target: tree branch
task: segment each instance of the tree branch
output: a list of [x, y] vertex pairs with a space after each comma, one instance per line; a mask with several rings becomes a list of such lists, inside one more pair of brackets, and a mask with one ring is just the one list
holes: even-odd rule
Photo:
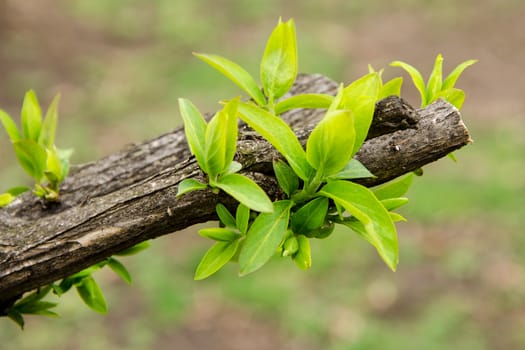
[[[0, 210], [0, 314], [25, 292], [61, 279], [96, 263], [113, 254], [146, 240], [177, 231], [195, 224], [216, 219], [215, 206], [219, 201], [233, 207], [233, 200], [221, 194], [216, 195], [209, 191], [197, 191], [176, 199], [177, 185], [184, 179], [191, 177], [205, 179], [188, 150], [182, 128], [141, 144], [135, 145], [98, 161], [75, 167], [61, 188], [62, 204], [45, 207], [30, 194], [23, 194], [14, 203]], [[439, 101], [418, 112], [396, 97], [378, 102], [368, 139], [356, 156], [376, 177], [357, 181], [366, 186], [374, 186], [419, 168], [444, 156], [470, 142], [470, 137], [457, 109], [443, 101]], [[272, 171], [272, 160], [281, 157], [270, 145], [245, 127], [241, 128], [236, 160], [243, 164], [243, 171], [261, 185], [272, 198], [281, 196]], [[304, 144], [313, 127], [325, 113], [321, 110], [295, 110], [282, 117], [295, 128], [300, 141]], [[315, 92], [335, 94], [338, 85], [321, 75], [300, 75], [291, 93]]]

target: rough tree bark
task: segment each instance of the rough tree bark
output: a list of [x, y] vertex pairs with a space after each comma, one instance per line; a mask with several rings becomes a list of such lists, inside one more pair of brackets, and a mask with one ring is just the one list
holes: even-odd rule
[[[136, 145], [97, 161], [75, 167], [61, 188], [62, 204], [47, 207], [29, 194], [24, 194], [9, 206], [0, 210], [0, 314], [25, 292], [53, 282], [79, 271], [117, 252], [143, 241], [180, 230], [192, 225], [215, 219], [215, 206], [218, 201], [234, 206], [232, 200], [220, 194], [216, 195], [209, 191], [193, 192], [179, 199], [175, 198], [178, 183], [187, 177], [204, 178], [187, 148], [183, 131], [179, 129], [149, 141]], [[470, 137], [457, 109], [443, 101], [438, 101], [424, 109], [416, 111], [401, 99], [391, 98], [378, 102], [371, 130], [367, 140], [356, 156], [376, 177], [362, 180], [364, 186], [374, 186], [421, 167], [440, 158], [470, 142]], [[246, 127], [242, 125], [236, 158], [244, 166], [242, 171], [255, 179], [273, 199], [280, 195], [273, 176], [271, 162], [280, 155], [266, 142], [258, 137]], [[325, 112], [318, 110], [296, 110], [283, 116], [294, 128], [300, 140], [304, 143], [313, 127]], [[336, 94], [337, 84], [321, 75], [300, 75], [291, 93], [312, 92]]]

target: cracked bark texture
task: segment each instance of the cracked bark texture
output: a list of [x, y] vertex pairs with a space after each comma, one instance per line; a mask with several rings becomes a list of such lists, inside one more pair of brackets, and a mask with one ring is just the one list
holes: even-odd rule
[[[216, 219], [215, 205], [220, 201], [232, 207], [236, 204], [223, 194], [216, 195], [209, 191], [193, 192], [179, 199], [175, 198], [179, 181], [190, 177], [205, 180], [187, 147], [183, 130], [178, 129], [141, 144], [135, 145], [97, 161], [74, 167], [61, 188], [61, 204], [45, 208], [30, 194], [23, 194], [8, 207], [0, 209], [0, 314], [25, 292], [56, 281], [81, 270], [117, 252], [143, 241], [174, 232], [198, 223]], [[356, 181], [370, 188], [428, 164], [469, 143], [470, 136], [456, 108], [441, 100], [421, 110], [415, 110], [401, 99], [392, 97], [378, 102], [368, 138], [356, 156], [376, 177]], [[281, 157], [268, 143], [243, 125], [240, 132], [236, 160], [243, 164], [242, 172], [250, 176], [273, 198], [281, 196], [272, 171], [272, 160]], [[293, 128], [304, 145], [312, 129], [324, 114], [324, 110], [293, 110], [282, 116]], [[291, 94], [310, 92], [336, 94], [338, 84], [321, 75], [299, 75]]]

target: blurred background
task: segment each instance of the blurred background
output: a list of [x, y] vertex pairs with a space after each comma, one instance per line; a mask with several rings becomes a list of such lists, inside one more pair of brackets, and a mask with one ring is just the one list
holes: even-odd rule
[[[125, 260], [135, 280], [131, 288], [107, 271], [96, 273], [111, 309], [106, 317], [85, 308], [74, 291], [60, 300], [59, 318], [28, 317], [24, 333], [7, 319], [0, 319], [1, 349], [348, 349], [525, 349], [525, 161], [525, 3], [520, 0], [464, 0], [317, 1], [165, 0], [148, 1], [130, 0], [0, 0], [0, 107], [18, 118], [24, 92], [33, 87], [46, 108], [57, 91], [62, 94], [57, 145], [75, 149], [73, 163], [91, 161], [180, 126], [176, 97], [189, 97], [204, 111], [215, 111], [219, 98], [238, 95], [238, 89], [191, 55], [192, 51], [215, 53], [231, 58], [256, 73], [265, 41], [279, 17], [296, 19], [301, 72], [320, 73], [347, 83], [366, 73], [368, 62], [378, 69], [399, 58], [416, 66], [427, 76], [437, 53], [445, 55], [445, 74], [462, 61], [473, 58], [481, 60], [461, 77], [457, 85], [468, 93], [462, 114], [475, 142], [456, 153], [458, 164], [446, 159], [425, 168], [425, 176], [417, 178], [409, 194], [410, 204], [401, 211], [410, 221], [399, 225], [400, 263], [397, 273], [390, 272], [371, 247], [353, 233], [342, 230], [313, 245], [313, 267], [309, 272], [299, 271], [291, 262], [276, 259], [255, 274], [239, 279], [233, 264], [204, 282], [193, 282], [193, 270], [210, 243], [196, 235], [195, 228], [157, 239], [149, 250]], [[30, 180], [19, 171], [5, 133], [0, 131], [0, 192]], [[404, 96], [417, 107], [419, 99], [408, 79], [404, 83]], [[403, 74], [398, 68], [386, 68], [385, 78]]]

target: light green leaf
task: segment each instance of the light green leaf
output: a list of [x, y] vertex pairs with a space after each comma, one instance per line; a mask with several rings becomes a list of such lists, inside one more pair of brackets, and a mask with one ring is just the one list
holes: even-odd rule
[[231, 161], [227, 169], [224, 173], [225, 174], [231, 174], [239, 172], [242, 168], [242, 164], [236, 161]]
[[379, 94], [378, 99], [382, 99], [386, 98], [390, 96], [400, 96], [403, 79], [402, 77], [396, 77], [398, 78], [394, 78], [386, 83], [382, 86]]
[[340, 109], [344, 109], [342, 106], [344, 95], [345, 94], [344, 85], [341, 83], [338, 88], [338, 91], [327, 111], [328, 112], [326, 113], [335, 111]]
[[124, 281], [130, 286], [132, 282], [132, 278], [129, 272], [125, 266], [118, 260], [112, 257], [111, 257], [107, 259], [107, 265]]
[[303, 180], [308, 180], [313, 170], [308, 163], [305, 152], [292, 129], [280, 118], [273, 115], [266, 111], [251, 104], [241, 102], [239, 106], [240, 117], [244, 121], [274, 146], [286, 159], [296, 174]]
[[332, 175], [342, 170], [352, 157], [351, 149], [353, 149], [355, 137], [354, 124], [354, 120], [351, 112], [346, 110], [339, 110], [332, 112], [328, 112], [313, 130], [308, 139], [306, 147], [306, 156], [309, 163], [315, 169], [323, 174], [323, 177]]
[[274, 172], [281, 188], [289, 197], [298, 189], [299, 185], [299, 179], [290, 166], [287, 165], [284, 161], [280, 160], [273, 160], [273, 166]]
[[0, 194], [0, 208], [6, 206], [11, 203], [15, 198], [16, 200], [16, 196], [15, 196], [10, 193], [4, 193]]
[[412, 173], [399, 177], [384, 184], [378, 186], [373, 189], [375, 196], [380, 200], [388, 199], [401, 197], [406, 194], [412, 183], [414, 176]]
[[31, 140], [22, 139], [14, 142], [13, 144], [15, 152], [20, 164], [29, 175], [34, 178], [37, 182], [41, 180], [44, 175], [45, 167], [46, 169], [47, 154], [45, 149], [35, 141]]
[[441, 91], [436, 95], [436, 99], [441, 98], [442, 98], [451, 104], [455, 106], [458, 110], [461, 109], [465, 99], [465, 94], [463, 90], [455, 88], [451, 88], [446, 90]]
[[293, 259], [297, 266], [302, 269], [305, 270], [310, 268], [312, 264], [310, 244], [308, 238], [302, 235], [297, 235], [298, 246], [298, 250]]
[[351, 179], [362, 178], [375, 177], [363, 164], [356, 159], [351, 159], [346, 165], [343, 170], [333, 175], [329, 176], [329, 179], [333, 180], [344, 179]]
[[289, 237], [284, 240], [283, 246], [281, 255], [284, 257], [288, 256], [292, 256], [296, 254], [299, 248], [297, 237], [292, 233]]
[[58, 114], [57, 110], [60, 97], [60, 94], [57, 94], [54, 98], [49, 107], [43, 122], [41, 131], [39, 136], [38, 143], [49, 149], [53, 147], [55, 142], [56, 126], [57, 126]]
[[394, 61], [389, 65], [395, 67], [399, 67], [405, 70], [410, 76], [416, 88], [419, 92], [421, 97], [421, 106], [427, 105], [426, 94], [426, 90], [425, 83], [421, 74], [416, 68], [411, 65], [401, 61]]
[[273, 208], [272, 203], [264, 191], [253, 181], [245, 176], [238, 174], [228, 174], [219, 178], [213, 185], [221, 189], [241, 203], [256, 211], [263, 212], [272, 212]]
[[329, 95], [323, 94], [315, 94], [301, 94], [292, 96], [283, 100], [279, 102], [275, 105], [275, 114], [279, 115], [289, 110], [302, 108], [315, 109], [328, 108], [333, 101], [334, 97]]
[[59, 158], [60, 158], [62, 171], [61, 178], [64, 179], [66, 178], [69, 172], [70, 164], [69, 160], [74, 151], [72, 150], [74, 149], [61, 149], [57, 148], [56, 150]]
[[150, 245], [151, 245], [149, 241], [144, 241], [124, 250], [120, 251], [114, 255], [121, 256], [127, 256], [134, 255], [150, 247]]
[[438, 54], [435, 60], [434, 66], [432, 71], [429, 77], [426, 89], [426, 97], [427, 105], [434, 101], [437, 94], [442, 88], [442, 70], [443, 58], [441, 54]]
[[208, 187], [207, 184], [206, 184], [194, 179], [183, 179], [179, 184], [177, 188], [177, 191], [176, 198], [178, 198], [183, 195], [190, 192], [200, 190], [206, 189]]
[[240, 235], [230, 229], [226, 228], [218, 227], [208, 228], [201, 229], [197, 232], [203, 237], [208, 238], [217, 241], [227, 242], [231, 242], [240, 238]]
[[294, 213], [293, 214], [291, 220], [291, 227], [294, 233], [306, 235], [311, 231], [321, 226], [325, 221], [328, 209], [328, 199], [324, 197], [318, 197], [305, 204]]
[[468, 60], [458, 65], [447, 77], [443, 82], [442, 89], [442, 90], [446, 90], [450, 89], [454, 87], [458, 79], [465, 69], [479, 61], [477, 60]]
[[205, 142], [206, 168], [210, 177], [214, 178], [219, 174], [227, 171], [234, 157], [237, 143], [237, 120], [236, 116], [237, 112], [238, 99], [234, 99], [227, 103], [222, 110], [217, 113], [210, 121], [207, 127], [205, 137]]
[[237, 228], [236, 221], [232, 214], [229, 211], [222, 203], [218, 203], [216, 206], [216, 211], [218, 215], [220, 222], [226, 226], [227, 227], [235, 229]]
[[208, 169], [206, 167], [206, 158], [205, 145], [207, 125], [205, 120], [197, 108], [189, 100], [180, 98], [179, 101], [179, 108], [184, 124], [185, 135], [191, 152], [196, 158], [199, 165], [204, 172], [208, 173]]
[[51, 148], [46, 149], [47, 158], [46, 163], [46, 169], [45, 173], [50, 182], [55, 185], [63, 181], [62, 173], [62, 164], [55, 146], [51, 144]]
[[333, 181], [324, 186], [319, 193], [322, 195], [332, 199], [357, 219], [362, 227], [362, 229], [352, 227], [375, 247], [381, 257], [390, 268], [395, 271], [398, 261], [398, 245], [396, 229], [388, 212], [372, 192], [366, 187], [347, 181]]
[[296, 79], [297, 71], [297, 53], [296, 34], [294, 21], [291, 19], [287, 22], [279, 22], [271, 34], [267, 42], [265, 51], [260, 66], [260, 77], [264, 90], [270, 101], [273, 101], [284, 95], [291, 87]]
[[40, 106], [38, 100], [34, 91], [30, 89], [26, 94], [24, 98], [21, 114], [21, 127], [25, 138], [36, 142], [39, 140], [40, 130], [41, 132], [42, 116]]
[[294, 202], [287, 200], [282, 201], [278, 201], [274, 203], [274, 213], [262, 213], [257, 217], [251, 226], [247, 234], [245, 243], [239, 257], [240, 275], [243, 276], [255, 271], [264, 265], [274, 254], [281, 243], [286, 233], [289, 219], [290, 209]]
[[402, 221], [406, 222], [407, 220], [406, 218], [399, 214], [394, 212], [389, 212], [391, 218], [393, 222], [398, 222]]
[[95, 311], [103, 314], [107, 314], [107, 305], [103, 294], [100, 288], [94, 279], [90, 276], [89, 276], [82, 279], [79, 283], [75, 285], [77, 291], [79, 295], [86, 305]]
[[25, 186], [16, 186], [7, 190], [7, 193], [9, 193], [14, 196], [17, 196], [29, 190], [30, 190], [30, 188]]
[[242, 204], [239, 204], [236, 211], [236, 225], [239, 230], [242, 234], [246, 234], [248, 227], [250, 216], [250, 209], [246, 206]]
[[408, 198], [404, 197], [400, 197], [396, 198], [390, 198], [381, 200], [381, 202], [385, 208], [389, 211], [394, 210], [408, 203]]
[[0, 109], [0, 121], [3, 125], [9, 137], [12, 142], [19, 140], [21, 137], [20, 133], [15, 123], [11, 117], [4, 111]]
[[232, 242], [218, 242], [213, 245], [206, 253], [199, 264], [196, 270], [194, 278], [196, 280], [200, 280], [204, 279], [208, 277], [216, 272], [232, 259], [236, 253], [239, 246], [240, 240], [236, 240]]
[[228, 78], [250, 95], [259, 106], [266, 106], [266, 100], [257, 83], [251, 75], [239, 65], [223, 57], [216, 55], [194, 53], [195, 56], [205, 62]]

